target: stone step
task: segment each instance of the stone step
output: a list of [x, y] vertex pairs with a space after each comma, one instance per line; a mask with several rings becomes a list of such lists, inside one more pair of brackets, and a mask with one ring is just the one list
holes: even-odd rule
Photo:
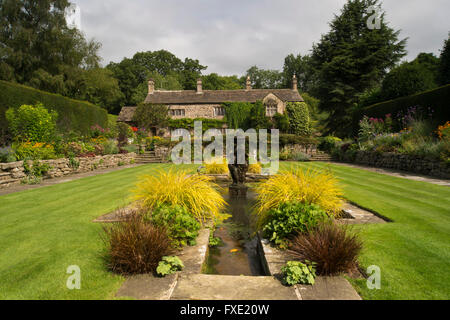
[[298, 300], [299, 298], [296, 293], [295, 288], [283, 286], [280, 281], [273, 277], [226, 276], [197, 274], [181, 275], [180, 276], [171, 298], [173, 300]]

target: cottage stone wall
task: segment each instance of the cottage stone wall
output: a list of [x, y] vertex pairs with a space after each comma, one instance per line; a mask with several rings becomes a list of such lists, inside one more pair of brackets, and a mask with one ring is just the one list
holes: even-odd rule
[[381, 153], [358, 151], [356, 157], [353, 162], [352, 159], [342, 159], [345, 161], [365, 165], [382, 168], [394, 169], [432, 176], [437, 178], [450, 179], [450, 166], [442, 162], [430, 160], [415, 156], [391, 153]]
[[171, 110], [185, 110], [185, 116], [171, 116], [172, 119], [182, 119], [186, 118], [195, 119], [199, 118], [214, 119], [222, 120], [225, 117], [221, 116], [215, 116], [215, 111], [214, 113], [216, 107], [223, 107], [219, 104], [203, 104], [197, 105], [170, 105], [169, 108]]
[[[79, 167], [75, 168], [71, 166], [69, 159], [45, 160], [39, 162], [48, 164], [51, 168], [43, 178], [48, 179], [57, 178], [77, 173], [81, 173], [104, 169], [117, 167], [121, 165], [126, 165], [133, 164], [136, 157], [135, 153], [111, 155], [84, 158], [74, 158], [79, 163]], [[18, 162], [8, 163], [0, 163], [0, 189], [8, 188], [8, 187], [20, 184], [22, 180], [26, 177], [23, 160]], [[32, 167], [32, 161], [28, 161], [28, 165]]]

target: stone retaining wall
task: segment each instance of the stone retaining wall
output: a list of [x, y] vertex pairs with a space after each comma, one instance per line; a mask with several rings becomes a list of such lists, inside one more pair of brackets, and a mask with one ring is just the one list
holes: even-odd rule
[[[111, 155], [83, 158], [74, 158], [75, 161], [72, 165], [69, 159], [46, 160], [40, 161], [40, 163], [47, 164], [52, 168], [44, 175], [43, 179], [48, 179], [57, 178], [73, 174], [93, 171], [101, 169], [113, 168], [119, 166], [132, 164], [135, 162], [136, 154], [134, 153], [126, 154]], [[0, 163], [0, 190], [15, 185], [20, 184], [22, 180], [26, 177], [23, 160], [18, 162], [8, 163]], [[31, 168], [33, 161], [28, 161], [28, 164]]]
[[348, 159], [342, 159], [345, 161], [374, 167], [400, 170], [415, 173], [422, 174], [445, 179], [450, 179], [450, 166], [442, 162], [425, 159], [421, 157], [401, 154], [389, 153], [381, 153], [358, 151], [354, 160]]

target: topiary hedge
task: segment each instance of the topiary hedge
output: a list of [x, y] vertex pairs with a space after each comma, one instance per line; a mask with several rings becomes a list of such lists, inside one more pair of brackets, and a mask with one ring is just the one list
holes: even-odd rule
[[58, 115], [58, 120], [57, 125], [59, 130], [63, 132], [68, 132], [73, 131], [82, 134], [87, 134], [91, 126], [97, 124], [103, 127], [107, 127], [108, 123], [108, 114], [106, 110], [87, 102], [75, 100], [58, 95], [45, 92], [29, 87], [4, 81], [0, 81], [0, 137], [6, 137], [8, 124], [5, 117], [6, 112], [10, 107], [17, 108], [24, 104], [33, 105], [40, 102], [46, 109], [57, 111]]
[[377, 118], [384, 118], [386, 114], [391, 114], [395, 117], [400, 112], [405, 113], [409, 107], [422, 107], [423, 109], [432, 108], [434, 111], [433, 117], [437, 119], [443, 120], [443, 122], [450, 119], [450, 109], [449, 105], [450, 97], [450, 84], [433, 90], [427, 91], [409, 96], [376, 104], [362, 109], [355, 113], [355, 127], [363, 117], [366, 116]]

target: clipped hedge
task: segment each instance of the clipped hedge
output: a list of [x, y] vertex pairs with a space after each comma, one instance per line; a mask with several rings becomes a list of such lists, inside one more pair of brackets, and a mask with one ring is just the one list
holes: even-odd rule
[[108, 123], [108, 115], [107, 111], [88, 102], [75, 100], [56, 94], [45, 92], [29, 87], [10, 82], [0, 81], [0, 135], [4, 137], [7, 133], [7, 122], [5, 117], [5, 113], [10, 107], [17, 108], [25, 104], [33, 105], [39, 102], [43, 104], [47, 109], [56, 111], [58, 114], [58, 121], [57, 125], [59, 130], [63, 132], [68, 132], [72, 131], [84, 134], [88, 133], [91, 126], [98, 124], [103, 127], [106, 127]]
[[427, 91], [409, 96], [396, 99], [380, 103], [364, 108], [356, 113], [355, 124], [356, 124], [365, 116], [379, 118], [383, 118], [388, 114], [396, 115], [400, 112], [406, 112], [408, 108], [415, 106], [425, 108], [431, 107], [434, 111], [434, 117], [443, 121], [450, 119], [450, 84], [433, 90]]

